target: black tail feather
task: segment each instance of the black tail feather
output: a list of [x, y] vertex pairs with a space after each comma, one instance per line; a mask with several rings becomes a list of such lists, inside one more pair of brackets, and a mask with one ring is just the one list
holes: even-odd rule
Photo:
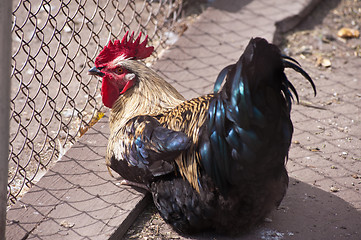
[[[312, 79], [308, 74], [308, 73], [303, 70], [298, 64], [297, 66], [298, 62], [293, 59], [289, 57], [284, 57], [283, 55], [283, 63], [285, 68], [290, 68], [302, 74], [310, 83], [312, 87], [314, 92], [314, 97], [317, 94], [316, 87]], [[293, 89], [295, 88], [292, 85]], [[297, 64], [295, 64], [296, 62]], [[289, 61], [290, 60], [292, 61]]]
[[[267, 121], [280, 121], [287, 124], [280, 131], [278, 139], [282, 139], [278, 151], [286, 153], [280, 164], [287, 156], [289, 145], [283, 142], [290, 142], [293, 129], [289, 117], [293, 96], [299, 101], [297, 90], [287, 78], [284, 72], [284, 68], [291, 68], [300, 73], [309, 81], [316, 95], [316, 88], [310, 76], [303, 70], [298, 62], [292, 58], [281, 54], [279, 49], [274, 45], [261, 38], [256, 38], [251, 40], [245, 51], [236, 64], [229, 65], [222, 70], [218, 76], [214, 88], [215, 98], [210, 102], [208, 113], [207, 136], [203, 136], [200, 145], [201, 160], [205, 170], [222, 192], [226, 192], [230, 185], [237, 184], [237, 179], [244, 173], [234, 171], [234, 165], [243, 170], [243, 165], [255, 164], [264, 157], [263, 148], [267, 148], [269, 139], [273, 137], [274, 127], [269, 127]], [[277, 118], [271, 119], [282, 112], [284, 119], [280, 120]], [[285, 99], [280, 101], [280, 94]], [[225, 80], [224, 87], [220, 87]], [[269, 113], [274, 111], [279, 113]]]

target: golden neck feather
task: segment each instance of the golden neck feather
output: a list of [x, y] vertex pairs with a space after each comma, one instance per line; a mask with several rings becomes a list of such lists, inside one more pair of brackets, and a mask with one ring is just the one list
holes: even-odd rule
[[166, 110], [173, 108], [181, 103], [186, 99], [173, 87], [155, 72], [139, 62], [133, 60], [123, 61], [122, 65], [126, 68], [135, 73], [138, 79], [136, 84], [130, 89], [119, 97], [111, 110], [110, 123], [111, 134], [112, 133], [116, 132], [125, 125], [127, 121], [136, 116], [141, 115], [156, 115]]

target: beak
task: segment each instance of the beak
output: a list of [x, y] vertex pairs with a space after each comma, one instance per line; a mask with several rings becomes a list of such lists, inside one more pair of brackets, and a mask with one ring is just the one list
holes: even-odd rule
[[105, 75], [104, 73], [99, 70], [102, 70], [95, 67], [92, 67], [92, 68], [88, 70], [88, 75], [93, 75], [97, 76], [102, 77]]

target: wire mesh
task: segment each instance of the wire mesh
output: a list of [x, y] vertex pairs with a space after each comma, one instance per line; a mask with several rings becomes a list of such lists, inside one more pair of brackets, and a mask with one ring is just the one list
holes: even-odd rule
[[166, 33], [176, 22], [181, 12], [182, 0], [121, 0], [18, 0], [13, 0], [12, 43], [11, 95], [9, 156], [8, 193], [8, 205], [12, 204], [38, 180], [70, 147], [86, 130], [92, 120], [98, 118], [102, 110], [100, 91], [100, 83], [95, 79], [87, 75], [87, 71], [93, 64], [95, 58], [103, 46], [111, 39], [118, 39], [128, 30], [133, 30], [136, 34], [142, 32], [149, 35], [151, 43], [155, 48], [154, 60], [161, 49], [165, 47]]

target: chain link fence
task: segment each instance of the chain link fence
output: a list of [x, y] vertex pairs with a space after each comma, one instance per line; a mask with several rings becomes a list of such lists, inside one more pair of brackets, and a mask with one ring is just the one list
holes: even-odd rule
[[8, 186], [8, 205], [15, 203], [17, 199], [42, 177], [45, 173], [98, 118], [102, 116], [102, 106], [98, 80], [87, 75], [87, 70], [93, 66], [93, 62], [102, 48], [111, 39], [120, 39], [127, 30], [149, 34], [150, 44], [154, 46], [156, 51], [153, 55], [153, 60], [157, 58], [160, 51], [166, 47], [166, 41], [170, 31], [175, 25], [182, 10], [182, 0], [160, 0], [156, 1], [148, 0], [13, 0], [12, 43], [11, 95]]

